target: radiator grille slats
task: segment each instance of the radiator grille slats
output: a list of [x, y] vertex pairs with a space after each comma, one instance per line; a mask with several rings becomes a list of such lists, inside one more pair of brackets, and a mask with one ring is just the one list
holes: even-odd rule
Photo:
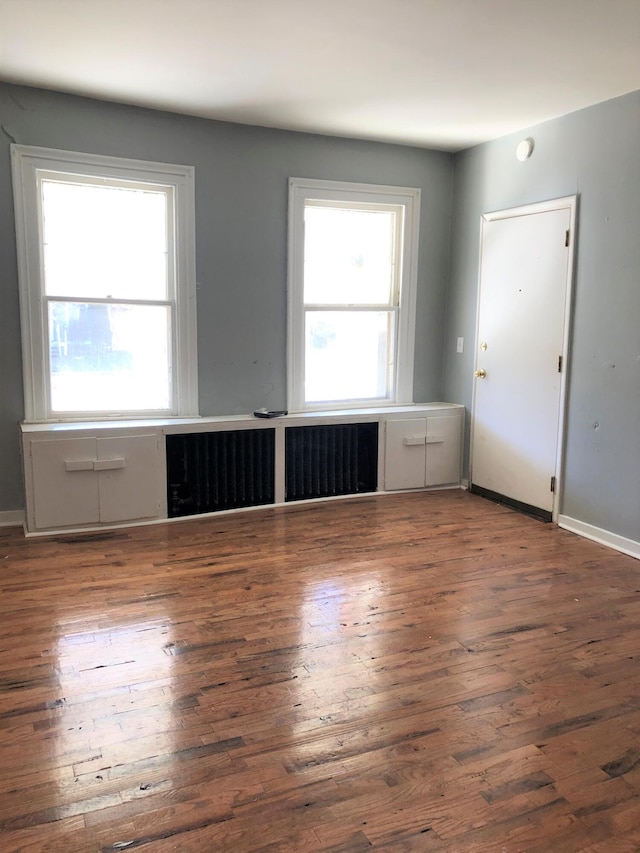
[[[275, 429], [261, 428], [171, 435], [166, 437], [168, 517], [179, 517], [230, 509], [275, 503]], [[287, 427], [285, 431], [285, 501], [292, 501], [376, 491], [377, 485], [378, 443], [378, 423], [366, 423]]]
[[239, 430], [167, 435], [167, 462], [168, 517], [178, 517], [221, 510], [274, 503], [275, 430], [266, 428], [254, 430]]
[[285, 434], [285, 455], [286, 501], [298, 500], [375, 491], [377, 487], [378, 423], [362, 423], [358, 424], [336, 424], [287, 428]]

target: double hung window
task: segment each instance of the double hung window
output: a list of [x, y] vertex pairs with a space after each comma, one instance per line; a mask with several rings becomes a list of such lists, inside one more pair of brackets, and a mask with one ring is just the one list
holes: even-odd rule
[[297, 410], [407, 403], [413, 402], [413, 355], [417, 266], [417, 241], [420, 191], [415, 189], [290, 179], [288, 363], [289, 375], [289, 409]]
[[25, 417], [29, 421], [197, 414], [193, 202], [193, 168], [12, 145], [19, 266], [25, 388]]

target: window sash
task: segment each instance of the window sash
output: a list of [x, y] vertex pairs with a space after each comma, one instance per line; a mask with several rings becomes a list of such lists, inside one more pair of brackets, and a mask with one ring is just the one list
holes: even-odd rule
[[[397, 330], [397, 311], [383, 308], [377, 311], [305, 311], [305, 372], [304, 401], [306, 406], [315, 407], [357, 402], [361, 405], [387, 404], [394, 397], [395, 361]], [[320, 318], [320, 327], [313, 333], [313, 323], [308, 321], [314, 317]], [[313, 346], [309, 338], [312, 333], [320, 337], [317, 348]], [[357, 337], [358, 345], [354, 352], [353, 342]], [[357, 328], [351, 329], [351, 318]], [[318, 388], [323, 389], [323, 393], [318, 393]]]
[[[92, 420], [117, 418], [198, 416], [197, 349], [195, 282], [195, 215], [193, 167], [118, 158], [18, 145], [11, 145], [17, 236], [25, 398], [25, 421], [30, 422], [53, 420]], [[167, 300], [113, 299], [114, 303], [171, 304], [171, 376], [172, 398], [169, 410], [142, 410], [136, 408], [118, 413], [89, 411], [80, 411], [62, 415], [51, 411], [49, 392], [50, 382], [48, 312], [49, 300], [100, 303], [100, 299], [83, 295], [69, 297], [44, 294], [42, 232], [42, 205], [39, 181], [57, 178], [71, 182], [103, 184], [167, 193], [168, 281]]]
[[310, 303], [304, 305], [304, 311], [342, 311], [346, 312], [353, 311], [387, 311], [397, 313], [399, 312], [399, 306], [385, 303], [377, 304], [362, 304], [352, 303], [347, 305], [331, 303]]
[[173, 317], [172, 305], [110, 301], [61, 301], [54, 298], [48, 300], [47, 332], [48, 344], [46, 353], [49, 379], [48, 388], [50, 410], [59, 418], [71, 417], [79, 410], [95, 413], [107, 412], [114, 416], [135, 406], [141, 412], [169, 412], [172, 395], [172, 360], [171, 344]]
[[[401, 205], [379, 203], [375, 204], [360, 202], [356, 200], [347, 201], [329, 200], [306, 198], [304, 202], [304, 233], [303, 256], [304, 267], [302, 280], [303, 298], [305, 304], [314, 304], [314, 300], [307, 300], [306, 295], [307, 286], [306, 281], [307, 272], [306, 263], [307, 247], [306, 242], [309, 229], [307, 223], [307, 211], [319, 208], [330, 209], [346, 212], [359, 212], [375, 214], [391, 218], [389, 257], [389, 284], [388, 297], [383, 304], [391, 306], [399, 304], [401, 274], [401, 259], [397, 256], [403, 240], [404, 209]], [[352, 303], [342, 302], [337, 304], [367, 304], [357, 300]], [[325, 304], [325, 300], [321, 300], [318, 304]]]
[[[45, 252], [45, 227], [44, 192], [45, 184], [50, 183], [67, 185], [129, 190], [163, 195], [165, 202], [165, 219], [164, 228], [166, 276], [166, 287], [164, 295], [166, 299], [174, 300], [176, 295], [175, 242], [176, 238], [175, 219], [175, 193], [172, 185], [148, 183], [139, 181], [100, 177], [36, 168], [36, 177], [38, 197], [38, 213], [39, 237], [42, 255], [41, 282], [42, 293], [65, 296], [49, 289], [46, 279]], [[139, 297], [143, 302], [145, 297]]]
[[[420, 194], [420, 189], [291, 178], [289, 184], [288, 312], [287, 388], [289, 411], [319, 410], [335, 408], [335, 401], [309, 404], [305, 398], [305, 329], [307, 313], [315, 311], [394, 311], [394, 349], [389, 358], [392, 377], [390, 398], [382, 400], [378, 396], [340, 401], [342, 406], [361, 407], [371, 404], [383, 405], [411, 404], [413, 400], [414, 351]], [[361, 303], [340, 304], [304, 301], [304, 239], [305, 233], [304, 212], [308, 205], [368, 210], [392, 208], [397, 211], [394, 250], [395, 286], [388, 304]]]
[[[38, 192], [39, 232], [40, 244], [43, 260], [40, 277], [43, 318], [42, 322], [45, 342], [44, 353], [44, 366], [46, 377], [44, 392], [46, 410], [50, 417], [69, 419], [85, 415], [112, 417], [135, 411], [141, 414], [171, 415], [174, 407], [173, 402], [172, 376], [176, 348], [173, 333], [175, 326], [175, 296], [173, 191], [171, 186], [123, 180], [99, 178], [77, 174], [37, 169], [36, 174]], [[44, 185], [47, 181], [78, 186], [94, 186], [156, 193], [164, 195], [166, 210], [165, 226], [166, 256], [166, 299], [125, 299], [118, 297], [93, 297], [80, 293], [74, 296], [57, 296], [55, 290], [49, 291], [44, 261], [45, 245], [44, 235], [45, 213]], [[51, 361], [50, 340], [50, 318], [49, 307], [52, 302], [62, 302], [85, 305], [119, 305], [160, 306], [168, 308], [168, 354], [167, 372], [160, 377], [162, 385], [166, 384], [168, 397], [166, 405], [109, 405], [95, 405], [77, 406], [73, 408], [56, 407], [54, 391], [54, 386], [61, 383], [62, 377], [54, 371]], [[77, 391], [80, 392], [86, 381], [81, 369], [76, 376]], [[109, 394], [110, 377], [102, 376], [99, 381], [104, 385], [105, 397]], [[122, 398], [136, 399], [136, 394], [123, 393]], [[157, 378], [151, 375], [150, 382]]]

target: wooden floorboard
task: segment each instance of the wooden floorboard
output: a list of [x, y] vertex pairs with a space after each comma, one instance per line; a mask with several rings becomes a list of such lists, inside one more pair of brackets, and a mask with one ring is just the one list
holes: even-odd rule
[[26, 540], [17, 528], [0, 529], [0, 850], [111, 853], [122, 850], [251, 853], [635, 853], [640, 850], [640, 562], [460, 490], [361, 498], [269, 509], [163, 525]]

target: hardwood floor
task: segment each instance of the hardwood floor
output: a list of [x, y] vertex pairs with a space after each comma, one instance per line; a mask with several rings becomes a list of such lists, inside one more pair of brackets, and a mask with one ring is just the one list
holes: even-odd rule
[[0, 529], [0, 847], [1, 851], [187, 851], [249, 853], [358, 853], [371, 850], [393, 853], [638, 853], [640, 843], [640, 562], [461, 491], [368, 497], [102, 533], [24, 540], [19, 529]]

